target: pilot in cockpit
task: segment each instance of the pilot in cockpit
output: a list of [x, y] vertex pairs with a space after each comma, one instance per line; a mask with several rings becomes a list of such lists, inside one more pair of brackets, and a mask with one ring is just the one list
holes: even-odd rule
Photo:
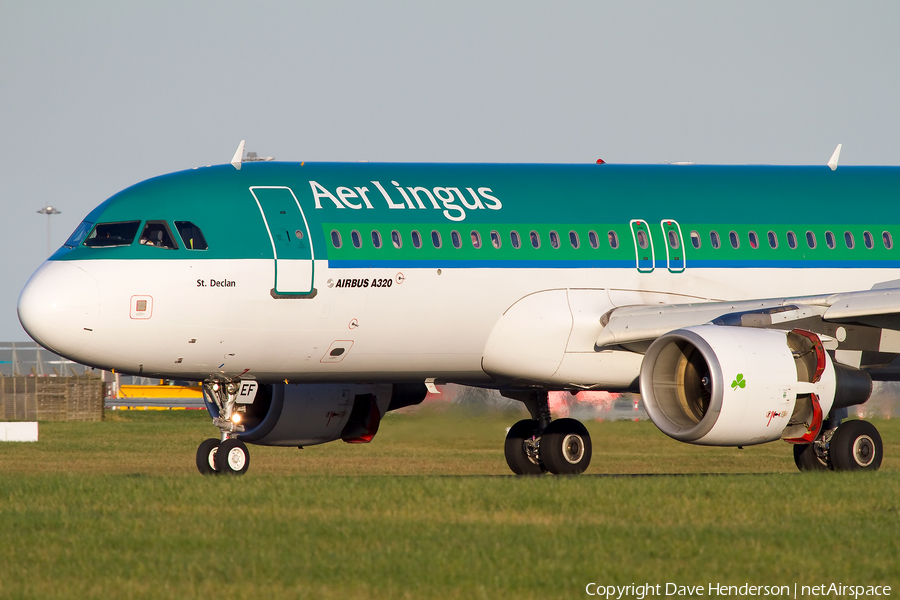
[[172, 249], [176, 248], [165, 224], [158, 222], [148, 222], [145, 227], [141, 236], [139, 244], [144, 245]]

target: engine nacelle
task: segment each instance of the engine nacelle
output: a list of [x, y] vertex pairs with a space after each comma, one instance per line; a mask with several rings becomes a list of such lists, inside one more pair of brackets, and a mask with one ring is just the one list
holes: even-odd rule
[[[425, 397], [425, 386], [421, 384], [422, 392], [419, 398], [417, 386], [402, 385], [322, 384], [275, 384], [260, 386], [252, 404], [237, 406], [244, 431], [237, 437], [247, 443], [274, 446], [308, 446], [341, 439], [350, 443], [362, 443], [371, 441], [378, 429], [381, 417], [391, 407], [413, 404]], [[206, 398], [207, 409], [214, 418], [218, 416], [218, 407]]]
[[830, 410], [865, 402], [871, 392], [871, 380], [866, 373], [834, 363], [816, 334], [800, 330], [788, 331], [709, 325], [676, 330], [661, 336], [648, 349], [641, 367], [640, 388], [645, 407], [652, 421], [662, 432], [679, 441], [703, 445], [734, 446], [759, 444], [783, 438], [793, 443], [810, 443], [818, 433]]

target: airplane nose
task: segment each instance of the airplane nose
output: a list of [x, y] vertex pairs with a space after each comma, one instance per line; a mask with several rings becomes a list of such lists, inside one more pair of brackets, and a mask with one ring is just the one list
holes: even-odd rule
[[20, 322], [28, 334], [41, 345], [61, 355], [70, 357], [84, 347], [91, 339], [99, 314], [99, 291], [97, 282], [92, 276], [76, 265], [61, 261], [47, 261], [33, 274], [19, 296], [17, 311]]

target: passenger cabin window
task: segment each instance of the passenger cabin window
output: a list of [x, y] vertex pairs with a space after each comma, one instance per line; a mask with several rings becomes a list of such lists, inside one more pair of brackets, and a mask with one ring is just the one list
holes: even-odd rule
[[537, 231], [532, 230], [530, 233], [530, 238], [532, 246], [536, 249], [540, 248], [540, 237]]
[[549, 237], [551, 245], [554, 249], [558, 249], [560, 246], [560, 241], [559, 236], [557, 232], [551, 230], [549, 233]]
[[371, 235], [373, 245], [376, 249], [380, 249], [382, 245], [382, 240], [380, 232], [376, 230], [372, 230]]
[[[618, 249], [619, 245], [618, 237], [616, 232], [611, 229], [608, 233], [608, 239], [609, 245], [611, 249]], [[599, 243], [594, 247], [599, 248]]]
[[391, 238], [393, 246], [397, 249], [402, 248], [402, 239], [401, 234], [396, 230], [391, 231]]
[[641, 249], [647, 249], [649, 246], [649, 242], [647, 234], [642, 230], [637, 230], [637, 243]]
[[740, 243], [739, 238], [737, 232], [733, 230], [729, 232], [729, 238], [731, 246], [735, 249], [739, 249]]
[[168, 249], [178, 249], [173, 239], [168, 226], [165, 221], [148, 221], [143, 230], [139, 243], [144, 245]]
[[431, 232], [431, 237], [434, 248], [437, 249], [441, 248], [442, 244], [441, 235], [436, 229]]
[[574, 230], [569, 232], [569, 240], [571, 245], [573, 249], [578, 249], [580, 245], [578, 234]]
[[853, 249], [855, 245], [854, 236], [850, 231], [845, 231], [844, 236], [845, 244], [848, 249]]
[[677, 233], [673, 230], [669, 230], [667, 235], [669, 246], [673, 249], [678, 249], [680, 245]]
[[422, 244], [422, 239], [420, 233], [416, 230], [411, 231], [411, 237], [413, 245], [416, 249], [421, 248]]
[[883, 231], [882, 238], [885, 249], [892, 250], [893, 243], [891, 234], [887, 231]]
[[471, 233], [471, 240], [472, 244], [475, 249], [479, 249], [482, 244], [479, 232], [473, 230]]
[[82, 242], [90, 231], [93, 226], [93, 222], [82, 221], [64, 244], [65, 247], [74, 248]]
[[[185, 248], [189, 250], [207, 250], [208, 246], [204, 236], [200, 228], [191, 222], [187, 221], [174, 221], [175, 227], [179, 234], [183, 242]], [[340, 236], [338, 235], [338, 248], [340, 245]]]
[[874, 240], [872, 234], [868, 231], [864, 231], [864, 244], [867, 249], [874, 249]]
[[701, 249], [701, 241], [700, 234], [695, 230], [691, 231], [690, 235], [692, 246], [696, 249]]
[[454, 230], [451, 233], [451, 242], [454, 248], [460, 249], [462, 244], [460, 235], [458, 231]]
[[815, 249], [817, 244], [816, 235], [811, 231], [806, 231], [806, 238], [807, 244], [810, 249]]
[[[342, 244], [342, 240], [340, 234], [337, 230], [331, 230], [331, 239], [333, 247], [337, 249], [341, 248]], [[183, 233], [182, 236], [183, 238]]]
[[599, 235], [594, 231], [592, 230], [588, 232], [589, 244], [593, 249], [599, 249]]
[[351, 239], [352, 243], [355, 248], [360, 249], [362, 244], [361, 241], [361, 234], [356, 230], [351, 231]]
[[128, 222], [104, 223], [98, 224], [84, 242], [84, 245], [88, 247], [101, 247], [124, 246], [130, 245], [136, 236], [141, 221], [130, 221]]
[[490, 235], [493, 248], [498, 249], [501, 247], [501, 239], [500, 234], [496, 231], [491, 231]]
[[786, 235], [790, 249], [796, 249], [798, 245], [796, 236], [793, 231], [788, 231]]
[[520, 237], [517, 231], [511, 231], [510, 236], [511, 244], [515, 250], [521, 248], [521, 242]]
[[825, 236], [826, 246], [830, 249], [834, 249], [836, 245], [836, 241], [833, 232], [829, 231], [825, 231]]
[[721, 244], [720, 238], [718, 233], [714, 229], [710, 233], [710, 241], [713, 248], [716, 249], [720, 248]]
[[768, 241], [770, 248], [774, 249], [778, 249], [778, 239], [777, 234], [773, 231], [769, 231], [767, 235]]
[[757, 249], [759, 246], [758, 234], [754, 231], [750, 231], [748, 235], [749, 242], [752, 249]]

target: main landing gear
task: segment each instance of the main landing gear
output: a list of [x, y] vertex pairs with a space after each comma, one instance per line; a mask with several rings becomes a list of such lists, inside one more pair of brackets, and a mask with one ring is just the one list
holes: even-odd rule
[[815, 441], [809, 444], [793, 445], [795, 463], [800, 471], [819, 471], [830, 470], [839, 471], [876, 470], [880, 467], [883, 456], [883, 445], [881, 437], [874, 425], [866, 421], [858, 420], [849, 420], [830, 428], [826, 425]]
[[591, 459], [592, 447], [590, 436], [585, 427], [577, 420], [566, 418], [551, 421], [547, 391], [531, 392], [527, 397], [517, 398], [523, 401], [531, 414], [532, 419], [521, 420], [509, 429], [505, 442], [505, 454], [508, 465], [513, 472], [520, 475], [539, 475], [546, 472], [563, 475], [575, 475], [586, 471]]
[[246, 445], [235, 437], [245, 429], [240, 423], [240, 413], [235, 411], [237, 396], [241, 384], [240, 379], [220, 382], [216, 381], [203, 383], [205, 396], [212, 401], [218, 411], [218, 416], [213, 418], [213, 424], [219, 428], [221, 433], [220, 439], [210, 438], [201, 443], [197, 450], [196, 463], [201, 474], [206, 475], [220, 474], [241, 475], [247, 471], [250, 463], [249, 452]]

